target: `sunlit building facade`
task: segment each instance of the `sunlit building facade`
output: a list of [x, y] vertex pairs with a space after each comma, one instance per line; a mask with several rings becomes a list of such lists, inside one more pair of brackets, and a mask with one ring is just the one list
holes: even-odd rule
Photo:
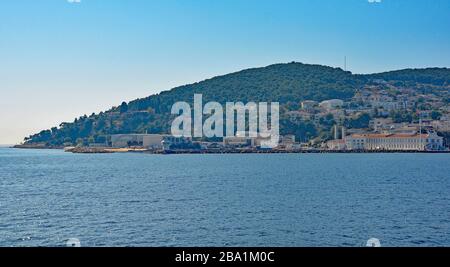
[[443, 138], [434, 133], [422, 134], [415, 133], [413, 134], [356, 134], [345, 137], [345, 145], [347, 150], [383, 150], [406, 151], [438, 151], [444, 149]]

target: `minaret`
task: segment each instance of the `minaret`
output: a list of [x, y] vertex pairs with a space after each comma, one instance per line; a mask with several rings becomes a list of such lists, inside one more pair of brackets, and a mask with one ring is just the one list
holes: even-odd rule
[[346, 135], [346, 129], [343, 125], [341, 131], [342, 129], [342, 135], [341, 139], [345, 139]]

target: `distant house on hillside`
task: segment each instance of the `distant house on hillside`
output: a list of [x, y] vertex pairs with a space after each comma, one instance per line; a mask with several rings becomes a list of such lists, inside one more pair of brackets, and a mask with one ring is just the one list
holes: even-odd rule
[[329, 110], [339, 108], [343, 106], [344, 105], [344, 101], [339, 99], [333, 99], [331, 100], [327, 100], [320, 103], [319, 106], [320, 107], [324, 109]]
[[314, 110], [314, 109], [318, 104], [318, 102], [311, 100], [307, 100], [302, 102], [301, 103], [301, 109], [309, 112]]

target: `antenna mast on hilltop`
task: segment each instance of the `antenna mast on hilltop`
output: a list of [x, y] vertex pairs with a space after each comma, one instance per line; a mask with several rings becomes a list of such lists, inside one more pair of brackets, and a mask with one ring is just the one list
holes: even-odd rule
[[344, 71], [347, 71], [347, 58], [345, 55], [344, 60]]

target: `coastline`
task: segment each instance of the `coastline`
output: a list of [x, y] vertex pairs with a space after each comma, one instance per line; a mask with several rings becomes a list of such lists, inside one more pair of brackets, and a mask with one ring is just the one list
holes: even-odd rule
[[60, 146], [50, 146], [43, 144], [18, 144], [20, 145], [15, 145], [7, 146], [11, 148], [24, 149], [63, 149], [66, 147]]
[[161, 155], [182, 154], [376, 154], [374, 153], [385, 154], [399, 153], [408, 154], [446, 154], [450, 153], [450, 150], [438, 151], [401, 150], [339, 150], [317, 149], [291, 150], [283, 150], [279, 149], [269, 150], [247, 149], [232, 149], [188, 150], [151, 150], [139, 147], [125, 148], [97, 147], [51, 147], [43, 145], [15, 145], [10, 148], [23, 149], [57, 149], [76, 154], [100, 154], [123, 153], [132, 153], [155, 154]]

